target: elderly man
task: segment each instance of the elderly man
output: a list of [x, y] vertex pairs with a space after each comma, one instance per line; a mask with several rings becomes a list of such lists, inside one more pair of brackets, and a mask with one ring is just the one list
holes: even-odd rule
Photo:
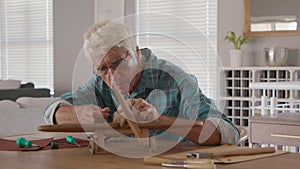
[[[198, 86], [197, 79], [192, 75], [187, 73], [179, 67], [168, 61], [157, 58], [148, 48], [140, 49], [137, 45], [133, 36], [125, 25], [108, 21], [98, 23], [91, 27], [84, 35], [84, 48], [85, 54], [93, 65], [94, 69], [94, 77], [84, 86], [75, 91], [62, 95], [60, 100], [51, 104], [45, 112], [44, 119], [50, 124], [81, 123], [93, 123], [105, 120], [109, 122], [120, 122], [120, 115], [116, 116], [122, 109], [114, 91], [110, 89], [117, 87], [130, 102], [135, 118], [139, 122], [149, 122], [154, 120], [164, 122], [175, 122], [176, 118], [202, 121], [211, 132], [204, 132], [203, 126], [192, 127], [189, 131], [171, 131], [169, 138], [176, 136], [177, 141], [189, 140], [196, 143], [204, 145], [233, 144], [237, 144], [239, 137], [239, 132], [228, 118], [217, 109], [213, 102], [204, 95]], [[156, 134], [160, 132], [154, 132], [151, 134]]]

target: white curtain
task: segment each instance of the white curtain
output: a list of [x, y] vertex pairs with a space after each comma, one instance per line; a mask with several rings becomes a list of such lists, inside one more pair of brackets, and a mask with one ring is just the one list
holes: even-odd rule
[[217, 5], [217, 0], [186, 0], [182, 1], [176, 0], [141, 0], [136, 1], [137, 7], [137, 24], [138, 40], [140, 47], [150, 47], [159, 58], [163, 58], [171, 61], [190, 73], [193, 73], [197, 78], [202, 91], [209, 97], [213, 99], [217, 99], [217, 83], [218, 79], [217, 74]]
[[53, 92], [53, 11], [52, 7], [53, 3], [52, 0], [0, 0], [0, 56], [0, 79], [13, 79], [22, 80], [23, 83], [29, 82], [33, 82], [36, 87], [43, 87], [51, 89]]

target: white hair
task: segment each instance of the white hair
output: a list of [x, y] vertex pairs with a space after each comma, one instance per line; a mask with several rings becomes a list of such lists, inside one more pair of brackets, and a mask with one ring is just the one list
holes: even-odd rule
[[[114, 46], [126, 48], [132, 56], [135, 56], [135, 52], [137, 45], [133, 35], [125, 25], [115, 22], [108, 21], [104, 21], [95, 24], [86, 31], [84, 35], [84, 47], [83, 45], [85, 55], [87, 56], [90, 61], [93, 61], [93, 59], [101, 60], [104, 55]], [[92, 58], [92, 57], [96, 57], [97, 58]]]

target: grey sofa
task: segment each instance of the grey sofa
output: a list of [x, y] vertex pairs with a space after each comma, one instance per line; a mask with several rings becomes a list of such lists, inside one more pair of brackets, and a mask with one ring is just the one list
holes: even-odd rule
[[0, 100], [0, 136], [4, 135], [8, 135], [24, 133], [34, 133], [37, 131], [37, 127], [41, 125], [45, 125], [46, 124], [43, 119], [43, 114], [46, 108], [53, 102], [61, 98], [58, 97], [19, 97], [16, 101], [8, 100]]
[[11, 100], [15, 101], [17, 98], [22, 97], [50, 97], [50, 89], [44, 88], [34, 88], [34, 84], [29, 82], [30, 83], [22, 84], [20, 85], [22, 86], [18, 89], [10, 89], [0, 90], [0, 100]]

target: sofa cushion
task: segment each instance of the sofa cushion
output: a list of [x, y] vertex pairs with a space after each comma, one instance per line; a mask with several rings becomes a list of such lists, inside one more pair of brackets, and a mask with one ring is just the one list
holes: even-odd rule
[[1, 110], [16, 110], [20, 109], [20, 105], [17, 103], [13, 101], [9, 100], [1, 100], [0, 102], [0, 106]]
[[43, 120], [43, 116], [44, 108], [40, 107], [34, 107], [36, 108], [32, 108], [13, 110], [2, 110], [1, 108], [0, 112], [1, 116], [0, 121], [0, 135], [8, 135], [26, 133], [34, 133], [37, 131], [37, 127], [41, 125], [45, 125], [46, 124]]
[[18, 98], [23, 97], [50, 97], [50, 89], [42, 88], [35, 88], [37, 89], [31, 88], [21, 88], [19, 89], [14, 89], [4, 90], [0, 90], [0, 100], [11, 100], [16, 101]]
[[19, 80], [0, 80], [0, 89], [19, 89], [21, 85], [21, 81]]
[[42, 107], [46, 108], [49, 104], [59, 99], [59, 97], [21, 97], [16, 100], [16, 101], [20, 106], [22, 108], [29, 108], [38, 107]]
[[23, 84], [21, 84], [20, 88], [34, 88], [34, 86], [35, 88], [34, 83], [30, 82]]

